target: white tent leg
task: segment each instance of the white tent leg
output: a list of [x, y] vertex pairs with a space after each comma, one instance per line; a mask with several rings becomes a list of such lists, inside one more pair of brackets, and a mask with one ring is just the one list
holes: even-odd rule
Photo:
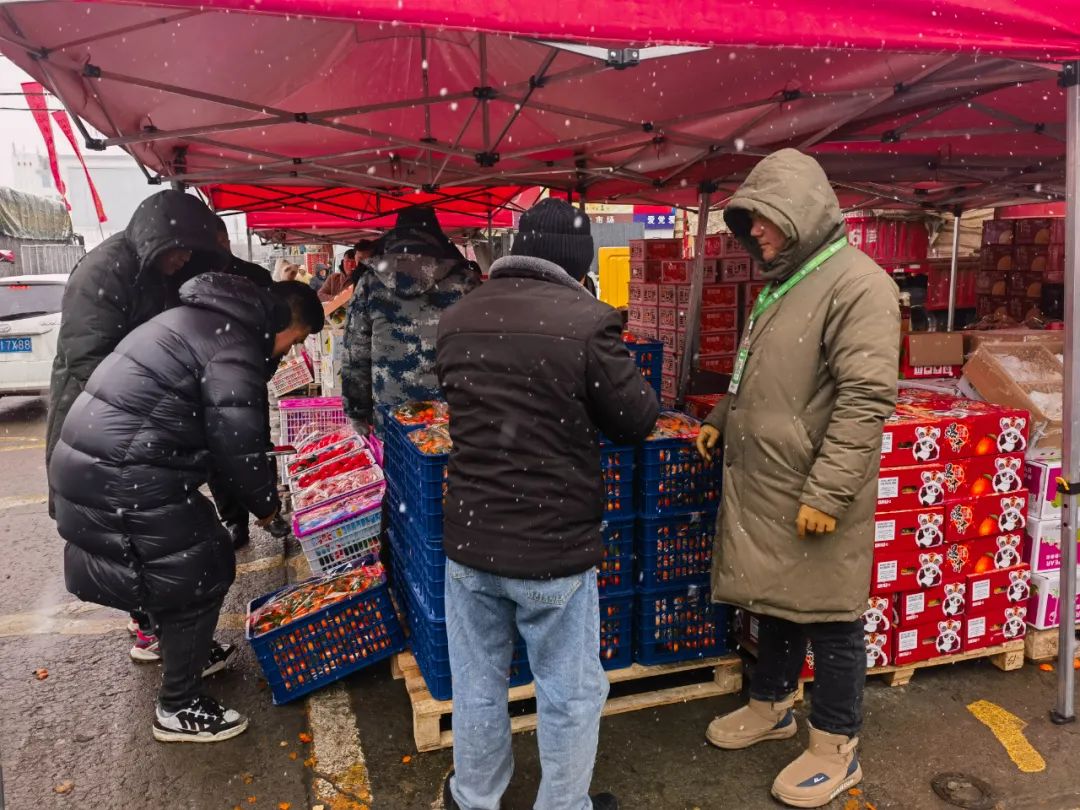
[[[1080, 101], [1080, 61], [1066, 66], [1062, 79], [1067, 94], [1066, 229], [1064, 383], [1063, 421], [1064, 433], [1062, 474], [1069, 483], [1080, 480], [1080, 377], [1076, 364], [1080, 361], [1080, 323], [1076, 320], [1080, 314], [1080, 277], [1080, 245], [1077, 230], [1080, 225]], [[1075, 634], [1076, 566], [1077, 562], [1078, 502], [1074, 494], [1064, 499], [1061, 531], [1060, 608], [1058, 684], [1057, 702], [1051, 717], [1056, 724], [1075, 722], [1074, 697], [1075, 676], [1072, 664], [1076, 645]]]
[[249, 227], [247, 230], [246, 228], [247, 238], [247, 260], [250, 262], [254, 262], [253, 251], [253, 246], [252, 231]]
[[947, 325], [947, 331], [952, 332], [955, 327], [956, 295], [957, 291], [960, 231], [962, 212], [960, 208], [954, 209], [953, 235], [948, 298]]
[[707, 234], [710, 199], [714, 188], [711, 184], [703, 184], [700, 193], [698, 211], [697, 233], [694, 245], [695, 253], [691, 282], [690, 303], [687, 314], [687, 326], [680, 365], [676, 401], [677, 406], [682, 404], [687, 391], [690, 375], [698, 349], [699, 327], [703, 286], [705, 238]]

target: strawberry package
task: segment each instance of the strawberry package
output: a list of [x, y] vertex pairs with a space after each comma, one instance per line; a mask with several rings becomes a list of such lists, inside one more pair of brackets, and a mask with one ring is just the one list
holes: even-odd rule
[[377, 486], [385, 481], [383, 471], [378, 465], [349, 471], [339, 475], [317, 481], [293, 496], [293, 508], [298, 511], [311, 507], [317, 504]]
[[443, 427], [435, 425], [412, 432], [408, 437], [410, 441], [422, 454], [435, 456], [448, 454], [452, 448], [452, 443], [449, 432]]
[[895, 648], [894, 663], [899, 666], [920, 662], [939, 657], [959, 654], [964, 651], [963, 632], [963, 621], [959, 619], [947, 619], [938, 622], [924, 624], [909, 628], [897, 628], [895, 632]]
[[309, 455], [336, 444], [359, 438], [351, 425], [339, 426], [328, 429], [320, 428], [315, 425], [311, 425], [301, 429], [296, 438], [296, 458]]
[[1003, 534], [1023, 533], [1027, 523], [1027, 493], [1025, 489], [1008, 495], [994, 495], [958, 501], [951, 501], [946, 504], [945, 536], [948, 541], [961, 541]]
[[944, 524], [944, 508], [938, 508], [908, 510], [893, 512], [879, 512], [875, 517], [875, 547], [891, 546], [899, 550], [911, 551], [935, 548], [943, 545], [945, 541], [943, 528]]
[[945, 477], [945, 496], [949, 501], [972, 498], [995, 494], [1009, 494], [1024, 488], [1024, 453], [1019, 453], [977, 456], [949, 461], [943, 465]]
[[[289, 460], [286, 466], [288, 477], [293, 478], [305, 472], [351, 452], [363, 448], [364, 444], [362, 438], [353, 432], [351, 436], [332, 444], [318, 446], [316, 449], [299, 452]], [[306, 446], [314, 444], [319, 445], [317, 441]]]
[[292, 623], [348, 597], [363, 593], [385, 583], [385, 574], [381, 564], [377, 562], [371, 565], [360, 567], [335, 576], [309, 580], [284, 590], [252, 612], [247, 619], [249, 630], [252, 636], [258, 636]]
[[369, 449], [361, 449], [352, 451], [306, 471], [297, 477], [290, 479], [290, 487], [294, 491], [303, 490], [320, 481], [338, 476], [348, 472], [366, 469], [377, 466], [374, 456]]
[[946, 486], [946, 476], [943, 464], [928, 464], [917, 466], [881, 469], [878, 480], [878, 496], [877, 507], [878, 511], [898, 511], [912, 509], [928, 508], [942, 504], [945, 500]]
[[353, 493], [295, 512], [293, 519], [293, 532], [297, 538], [307, 537], [365, 514], [381, 507], [385, 488], [384, 484]]
[[997, 605], [976, 614], [971, 614], [965, 617], [965, 650], [972, 651], [1001, 645], [1007, 642], [1022, 639], [1026, 634], [1028, 609], [1026, 605]]

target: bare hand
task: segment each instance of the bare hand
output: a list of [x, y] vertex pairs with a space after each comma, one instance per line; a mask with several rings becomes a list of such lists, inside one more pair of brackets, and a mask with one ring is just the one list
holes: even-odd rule
[[836, 519], [812, 507], [802, 504], [799, 510], [796, 522], [799, 537], [804, 537], [808, 534], [827, 534], [836, 530]]
[[696, 446], [699, 453], [705, 461], [711, 461], [712, 457], [712, 452], [715, 448], [720, 438], [720, 431], [716, 428], [707, 424], [703, 424], [696, 439]]

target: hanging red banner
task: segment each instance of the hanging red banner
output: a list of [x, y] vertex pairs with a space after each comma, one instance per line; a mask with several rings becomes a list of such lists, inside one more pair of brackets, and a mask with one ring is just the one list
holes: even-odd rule
[[73, 131], [70, 120], [64, 111], [57, 110], [52, 113], [53, 118], [70, 143], [83, 169], [92, 198], [99, 223], [105, 223], [107, 219], [102, 202], [97, 191]]
[[55, 144], [46, 102], [44, 89], [41, 84], [33, 82], [25, 82], [21, 85], [29, 109], [43, 137], [46, 147], [51, 171], [56, 187], [69, 211], [71, 207], [67, 200], [66, 193], [66, 187], [60, 175]]

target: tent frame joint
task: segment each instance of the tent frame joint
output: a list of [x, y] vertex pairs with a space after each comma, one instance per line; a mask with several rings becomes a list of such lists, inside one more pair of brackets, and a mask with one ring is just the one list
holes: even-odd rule
[[1080, 62], [1070, 62], [1063, 65], [1058, 82], [1059, 86], [1063, 88], [1068, 88], [1076, 86], [1080, 83]]
[[640, 50], [636, 48], [629, 48], [617, 49], [613, 48], [608, 50], [605, 64], [609, 67], [618, 71], [637, 66], [640, 64]]
[[798, 100], [803, 97], [802, 91], [798, 89], [788, 89], [783, 91], [782, 92], [782, 98], [783, 102], [792, 102]]
[[101, 67], [88, 62], [82, 66], [82, 74], [83, 78], [98, 79], [102, 78], [102, 71]]
[[500, 154], [493, 152], [480, 152], [475, 155], [475, 159], [478, 165], [485, 168], [492, 168], [500, 161]]
[[[472, 92], [473, 97], [480, 101], [490, 101], [496, 99], [497, 95], [495, 88], [489, 85], [473, 87]], [[531, 82], [533, 77], [530, 77], [530, 84]]]
[[294, 114], [294, 119], [296, 123], [306, 124], [309, 123], [309, 117], [308, 113], [304, 112], [300, 112]]

